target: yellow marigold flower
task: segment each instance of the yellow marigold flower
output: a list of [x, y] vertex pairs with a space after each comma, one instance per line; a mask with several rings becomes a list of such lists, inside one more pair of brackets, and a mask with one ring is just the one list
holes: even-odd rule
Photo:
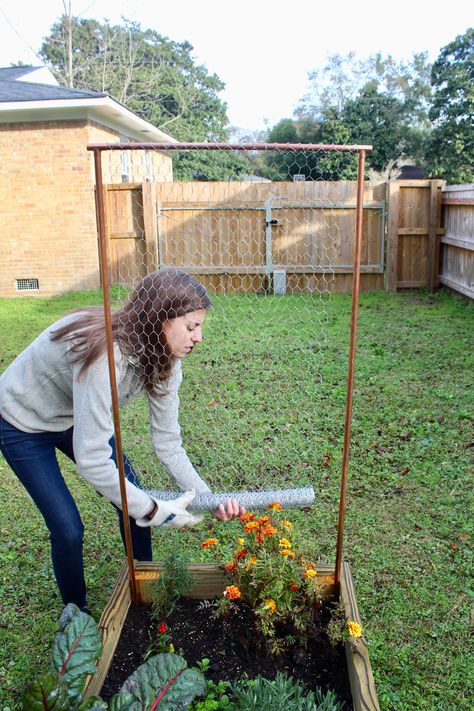
[[255, 515], [254, 514], [250, 512], [246, 512], [240, 517], [240, 521], [244, 523], [248, 522], [254, 519], [255, 517]]
[[276, 612], [277, 608], [276, 602], [272, 599], [265, 599], [264, 602], [264, 606], [273, 614]]
[[225, 596], [229, 597], [230, 600], [235, 600], [240, 598], [241, 596], [241, 592], [237, 585], [230, 585], [225, 588], [224, 595]]
[[237, 543], [239, 546], [243, 546], [245, 542], [245, 539], [243, 538], [239, 538], [237, 539]]
[[304, 577], [305, 577], [309, 579], [312, 579], [316, 577], [317, 573], [315, 569], [313, 568], [308, 568], [305, 570]]
[[290, 541], [286, 538], [281, 538], [279, 542], [279, 546], [282, 547], [289, 549], [293, 546], [292, 545]]
[[258, 521], [250, 521], [245, 525], [244, 530], [247, 534], [248, 533], [255, 531], [259, 529], [260, 525]]
[[286, 557], [288, 557], [295, 558], [295, 554], [292, 550], [286, 549], [282, 549], [281, 551], [280, 549], [280, 554]]
[[286, 519], [285, 519], [281, 521], [281, 526], [286, 529], [290, 531], [293, 526], [293, 523], [290, 521]]
[[350, 619], [347, 623], [348, 632], [351, 637], [358, 638], [362, 636], [362, 628], [360, 624]]
[[218, 545], [218, 539], [216, 538], [209, 538], [200, 544], [203, 549], [209, 548], [213, 546]]
[[269, 509], [277, 511], [281, 511], [283, 508], [282, 504], [280, 502], [276, 501], [269, 503], [268, 506]]

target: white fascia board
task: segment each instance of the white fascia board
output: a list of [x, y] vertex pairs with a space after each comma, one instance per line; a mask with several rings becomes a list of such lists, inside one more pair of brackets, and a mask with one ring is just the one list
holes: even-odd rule
[[128, 136], [134, 140], [145, 142], [178, 142], [174, 138], [139, 117], [131, 111], [109, 97], [99, 97], [95, 98], [7, 102], [0, 103], [0, 123], [13, 122], [22, 122], [51, 120], [90, 119]]

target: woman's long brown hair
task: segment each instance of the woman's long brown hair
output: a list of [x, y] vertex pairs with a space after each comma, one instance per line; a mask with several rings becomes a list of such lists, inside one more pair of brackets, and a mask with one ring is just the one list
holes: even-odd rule
[[[174, 269], [167, 269], [147, 275], [131, 294], [121, 310], [112, 313], [112, 335], [123, 354], [135, 357], [147, 392], [154, 395], [156, 383], [167, 380], [174, 360], [168, 348], [163, 328], [163, 322], [196, 310], [209, 308], [211, 303], [205, 288], [184, 272]], [[80, 310], [76, 319], [64, 326], [53, 331], [51, 341], [70, 341], [70, 351], [72, 362], [81, 363], [79, 378], [106, 350], [104, 314], [102, 307], [93, 307]]]

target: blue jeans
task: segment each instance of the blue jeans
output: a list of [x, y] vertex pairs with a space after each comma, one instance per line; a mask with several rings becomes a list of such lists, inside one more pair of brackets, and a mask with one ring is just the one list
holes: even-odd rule
[[[83, 564], [83, 538], [84, 528], [79, 512], [61, 473], [56, 456], [56, 448], [75, 462], [72, 442], [73, 438], [73, 427], [62, 432], [24, 433], [10, 424], [0, 416], [0, 448], [7, 462], [26, 489], [41, 513], [50, 532], [52, 562], [55, 575], [64, 605], [72, 601], [80, 608], [86, 607], [86, 589]], [[151, 533], [149, 528], [138, 527], [134, 520], [130, 518], [132, 543], [134, 558], [147, 561], [152, 559]], [[124, 455], [125, 477], [136, 485], [140, 486], [138, 477], [130, 462]], [[112, 459], [117, 463], [114, 437], [109, 442], [112, 448]], [[118, 510], [121, 534], [124, 541], [122, 513]]]

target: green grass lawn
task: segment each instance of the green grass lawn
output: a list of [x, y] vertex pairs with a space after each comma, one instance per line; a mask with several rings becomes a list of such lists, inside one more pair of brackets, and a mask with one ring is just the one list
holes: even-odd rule
[[[473, 379], [474, 305], [442, 290], [433, 295], [424, 292], [372, 293], [361, 295], [344, 557], [350, 562], [382, 709], [455, 711], [472, 708], [472, 642], [469, 635], [472, 622], [473, 582], [472, 480], [474, 457], [472, 415], [474, 410]], [[313, 485], [317, 498], [311, 513], [290, 512], [310, 555], [334, 562], [344, 417], [351, 297], [336, 294], [327, 302], [304, 295], [285, 297], [216, 297], [205, 327], [205, 341], [184, 365], [185, 377], [181, 393], [181, 421], [184, 443], [193, 462], [215, 489]], [[1, 537], [0, 620], [0, 708], [18, 709], [18, 695], [26, 679], [45, 667], [62, 605], [57, 594], [50, 563], [48, 538], [41, 517], [1, 457], [0, 526]], [[86, 527], [85, 555], [90, 604], [98, 619], [124, 559], [114, 512], [75, 471], [71, 463], [64, 461], [64, 474], [77, 501]], [[101, 301], [98, 292], [45, 299], [0, 299], [0, 371], [45, 327], [68, 310]], [[150, 447], [145, 403], [136, 402], [122, 412], [123, 446], [135, 463], [147, 488], [170, 488]], [[200, 542], [208, 530], [203, 527], [191, 531], [154, 533], [155, 558], [159, 559], [177, 537], [195, 560], [209, 560], [209, 551], [201, 551]], [[215, 533], [225, 545], [235, 536], [236, 524], [216, 524]]]

